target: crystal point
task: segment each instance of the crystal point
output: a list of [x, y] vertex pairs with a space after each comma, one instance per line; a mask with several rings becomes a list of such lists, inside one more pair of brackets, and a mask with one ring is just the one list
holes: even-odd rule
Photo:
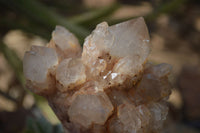
[[55, 30], [52, 33], [52, 40], [49, 42], [48, 47], [54, 48], [58, 54], [60, 59], [62, 60], [62, 59], [66, 58], [75, 57], [79, 57], [81, 55], [81, 51], [82, 51], [79, 43], [77, 38], [70, 32], [68, 30], [61, 26], [56, 26]]
[[[133, 77], [138, 75], [143, 70], [143, 66], [146, 61], [148, 56], [150, 52], [150, 47], [148, 31], [145, 23], [143, 18], [134, 19], [129, 21], [114, 25], [109, 27], [107, 23], [105, 22], [98, 24], [96, 28], [91, 35], [87, 37], [84, 45], [82, 56], [83, 63], [88, 66], [89, 72], [95, 76], [101, 73], [105, 76], [109, 71], [113, 71], [114, 73], [118, 73], [118, 78], [113, 81], [114, 83], [118, 83], [122, 84], [126, 78], [124, 78], [124, 75]], [[105, 63], [99, 63], [100, 58]]]

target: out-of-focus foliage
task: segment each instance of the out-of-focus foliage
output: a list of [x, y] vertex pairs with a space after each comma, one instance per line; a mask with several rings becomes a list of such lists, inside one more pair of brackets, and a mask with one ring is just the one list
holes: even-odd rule
[[33, 116], [28, 116], [26, 120], [26, 128], [24, 132], [22, 133], [63, 133], [63, 130], [61, 125], [60, 124], [54, 125], [51, 124], [41, 113], [38, 109], [32, 109], [32, 112]]
[[56, 125], [53, 125], [42, 116], [40, 118], [36, 119], [34, 119], [30, 117], [27, 118], [27, 122], [26, 123], [27, 125], [25, 130], [24, 133], [63, 133], [63, 130], [61, 125], [60, 124]]

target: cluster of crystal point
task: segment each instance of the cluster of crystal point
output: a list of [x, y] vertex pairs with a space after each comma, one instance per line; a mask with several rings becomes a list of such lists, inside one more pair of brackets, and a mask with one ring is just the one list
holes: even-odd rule
[[168, 110], [165, 100], [166, 101], [171, 91], [170, 85], [168, 81], [168, 76], [172, 67], [167, 64], [154, 65], [148, 62], [147, 59], [151, 49], [149, 41], [149, 37], [147, 28], [143, 18], [138, 18], [110, 26], [105, 22], [98, 24], [95, 30], [85, 40], [82, 51], [77, 39], [74, 35], [64, 28], [58, 25], [53, 32], [51, 40], [46, 47], [37, 46], [33, 46], [30, 51], [26, 52], [24, 57], [23, 66], [28, 88], [35, 93], [44, 96], [48, 101], [50, 105], [64, 126], [66, 133], [155, 133], [160, 132], [163, 122], [166, 118]]

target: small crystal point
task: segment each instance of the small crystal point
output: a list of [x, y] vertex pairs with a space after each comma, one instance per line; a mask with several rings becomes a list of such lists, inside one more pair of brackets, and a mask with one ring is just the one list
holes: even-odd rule
[[70, 32], [68, 30], [61, 26], [56, 26], [56, 27], [52, 34], [52, 39], [48, 45], [48, 47], [54, 48], [58, 54], [60, 59], [68, 58], [73, 57], [79, 57], [81, 55], [81, 51], [82, 51], [79, 43], [77, 38]]
[[78, 40], [75, 36], [66, 29], [64, 27], [60, 26], [56, 26], [56, 27], [52, 34], [52, 38], [56, 44], [60, 49], [65, 50], [71, 48], [75, 48], [80, 47]]

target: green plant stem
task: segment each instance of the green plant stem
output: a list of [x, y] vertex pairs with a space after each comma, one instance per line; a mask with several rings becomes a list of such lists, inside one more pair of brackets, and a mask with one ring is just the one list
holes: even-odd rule
[[71, 23], [61, 16], [53, 12], [43, 5], [36, 0], [4, 0], [3, 3], [4, 4], [9, 7], [17, 11], [19, 11], [18, 10], [29, 18], [42, 24], [49, 29], [52, 30], [54, 29], [56, 25], [61, 25], [65, 27], [75, 34], [80, 40], [83, 40], [89, 33], [86, 29], [78, 25], [73, 24]]
[[[172, 13], [182, 6], [183, 4], [187, 2], [187, 0], [172, 0], [169, 2], [161, 4], [158, 8], [152, 11], [152, 12], [145, 16], [144, 17], [146, 21], [147, 22], [151, 22], [155, 20], [157, 18], [162, 14], [168, 14]], [[141, 17], [139, 16], [131, 16], [133, 17], [129, 17], [117, 19], [107, 19], [107, 22], [111, 25], [122, 22], [122, 21], [126, 21], [134, 18]]]

